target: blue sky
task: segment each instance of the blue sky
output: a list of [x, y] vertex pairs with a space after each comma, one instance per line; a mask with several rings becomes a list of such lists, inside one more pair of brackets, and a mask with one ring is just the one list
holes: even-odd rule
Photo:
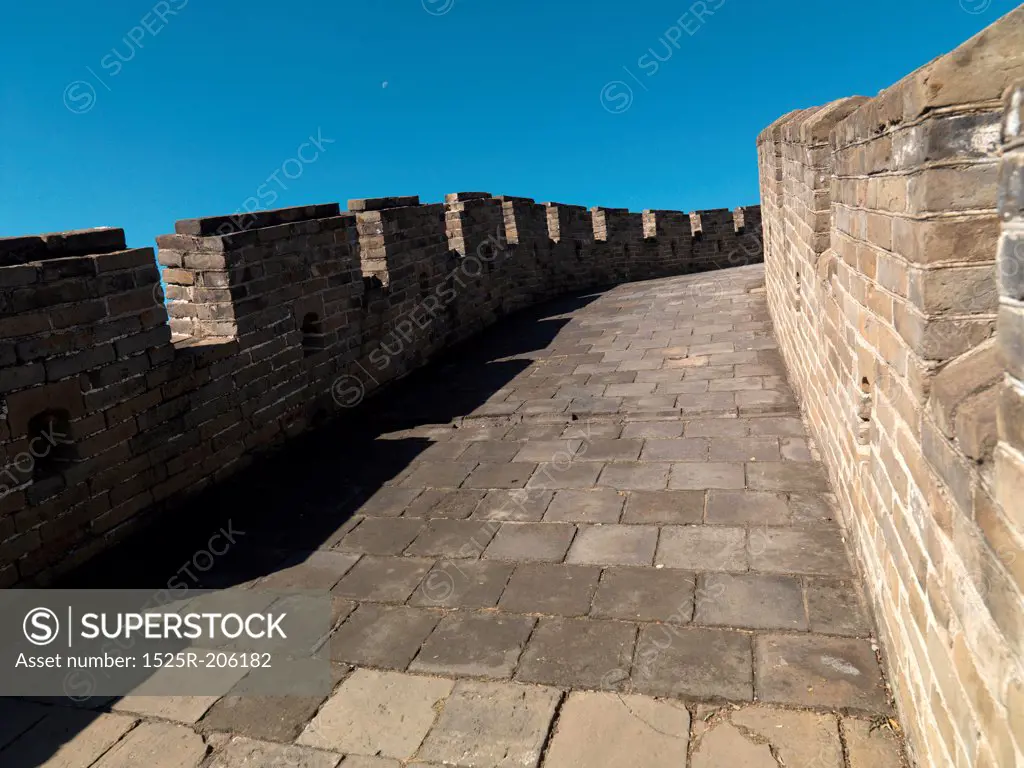
[[784, 112], [854, 94], [871, 95], [955, 46], [1017, 5], [1012, 0], [861, 0], [852, 6], [829, 0], [632, 0], [381, 0], [359, 3], [348, 0], [111, 0], [87, 2], [6, 3], [0, 40], [0, 236], [96, 226], [124, 226], [131, 246], [149, 245], [181, 218], [233, 213], [243, 207], [278, 207], [389, 195], [418, 194], [427, 202], [454, 191], [486, 191], [591, 206], [693, 210], [755, 203], [758, 197], [755, 136]]

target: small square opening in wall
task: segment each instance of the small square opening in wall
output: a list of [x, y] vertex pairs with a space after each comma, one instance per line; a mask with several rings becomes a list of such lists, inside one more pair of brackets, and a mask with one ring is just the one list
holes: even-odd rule
[[304, 356], [310, 356], [324, 350], [326, 345], [321, 321], [319, 315], [311, 312], [304, 315], [301, 328], [302, 338], [302, 347]]
[[77, 460], [77, 454], [71, 436], [70, 416], [67, 410], [54, 409], [44, 411], [29, 419], [27, 433], [29, 452], [32, 458], [32, 481], [38, 483], [60, 475], [68, 466]]
[[867, 376], [861, 378], [859, 387], [856, 431], [858, 444], [863, 448], [867, 447], [870, 441], [874, 403], [873, 398], [873, 387]]

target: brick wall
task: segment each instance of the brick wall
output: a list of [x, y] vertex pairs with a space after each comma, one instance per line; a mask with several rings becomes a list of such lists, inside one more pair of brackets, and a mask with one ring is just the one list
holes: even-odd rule
[[1014, 766], [1024, 764], [1024, 459], [1024, 337], [1020, 91], [1010, 87], [1024, 76], [1024, 8], [1019, 8], [953, 52], [927, 65], [872, 99], [856, 97], [785, 115], [758, 136], [768, 300], [787, 366], [836, 491], [846, 527], [869, 588], [898, 705], [915, 758], [920, 766]]
[[353, 200], [344, 213], [336, 203], [176, 222], [175, 233], [157, 238], [163, 287], [152, 249], [126, 249], [122, 230], [108, 229], [0, 239], [0, 587], [46, 583], [120, 539], [156, 513], [247, 465], [259, 454], [363, 399], [364, 395], [422, 365], [444, 347], [467, 338], [505, 314], [562, 293], [615, 283], [762, 261], [758, 208], [693, 214], [716, 223], [702, 238], [694, 238], [683, 212], [593, 209], [478, 193], [456, 193], [440, 204], [421, 204], [417, 197]]

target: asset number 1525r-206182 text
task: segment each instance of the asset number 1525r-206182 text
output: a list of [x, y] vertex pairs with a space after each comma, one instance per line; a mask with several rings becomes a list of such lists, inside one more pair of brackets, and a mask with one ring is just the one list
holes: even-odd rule
[[159, 652], [143, 654], [143, 667], [151, 668], [271, 668], [271, 654], [263, 652], [233, 653], [219, 652]]

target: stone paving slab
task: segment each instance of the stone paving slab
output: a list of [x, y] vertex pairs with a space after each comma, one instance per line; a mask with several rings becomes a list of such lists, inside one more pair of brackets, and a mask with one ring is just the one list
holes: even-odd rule
[[604, 688], [609, 686], [610, 673], [628, 667], [633, 654], [636, 626], [627, 623], [552, 618], [541, 619], [530, 640], [516, 673], [517, 680], [569, 688]]
[[511, 676], [521, 652], [533, 630], [535, 620], [529, 617], [496, 615], [488, 613], [453, 613], [443, 618], [423, 645], [417, 657], [409, 667], [411, 671], [469, 677], [506, 678]]
[[600, 693], [577, 692], [570, 695], [563, 706], [545, 763], [546, 768], [564, 768], [612, 766], [686, 766], [691, 714], [680, 703], [663, 701], [636, 695], [619, 696]]
[[758, 696], [763, 701], [810, 707], [827, 707], [883, 714], [890, 710], [875, 653], [868, 640], [794, 635], [763, 635], [755, 638], [755, 673]]
[[419, 752], [420, 759], [448, 765], [464, 765], [482, 768], [516, 768], [539, 765], [542, 752], [561, 693], [555, 689], [525, 685], [478, 682], [460, 682], [455, 688]]
[[383, 392], [366, 405], [373, 434], [344, 436], [313, 473], [280, 479], [302, 511], [294, 520], [282, 515], [244, 551], [249, 569], [207, 576], [222, 583], [320, 590], [331, 593], [334, 630], [326, 645], [337, 683], [330, 697], [122, 699], [105, 715], [43, 703], [0, 701], [0, 766], [18, 754], [48, 754], [49, 766], [227, 768], [276, 764], [310, 768], [405, 768], [409, 766], [612, 766], [882, 768], [900, 765], [900, 739], [871, 728], [871, 717], [892, 714], [872, 628], [846, 548], [826, 474], [804, 429], [771, 332], [759, 267], [618, 286], [526, 328], [517, 318], [438, 367]]
[[412, 758], [433, 724], [438, 708], [454, 688], [452, 680], [359, 669], [345, 681], [311, 721], [297, 740], [297, 744], [344, 752], [406, 760]]
[[517, 565], [502, 595], [499, 608], [515, 613], [556, 615], [570, 617], [586, 615], [589, 611], [601, 574], [600, 567], [539, 563], [522, 563]]

